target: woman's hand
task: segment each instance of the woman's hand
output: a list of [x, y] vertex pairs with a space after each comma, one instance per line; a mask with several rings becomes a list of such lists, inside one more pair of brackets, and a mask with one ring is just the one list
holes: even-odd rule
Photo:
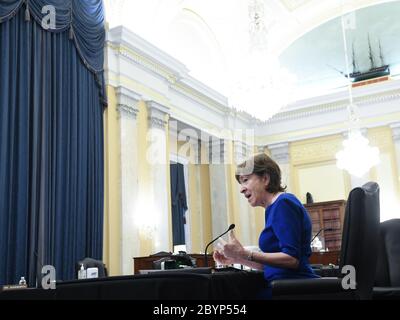
[[225, 265], [236, 264], [240, 264], [245, 265], [253, 269], [259, 270], [263, 270], [263, 265], [259, 263], [253, 261], [249, 261], [248, 258], [250, 251], [246, 250], [234, 235], [233, 230], [229, 234], [229, 238], [228, 243], [221, 238], [220, 238], [213, 255], [215, 261], [220, 264]]
[[247, 256], [246, 251], [242, 245], [239, 241], [235, 236], [233, 231], [230, 231], [229, 236], [229, 241], [224, 243], [222, 252], [225, 257], [237, 261], [242, 259], [246, 259]]
[[220, 252], [216, 250], [215, 252], [214, 250], [213, 256], [214, 260], [220, 265], [230, 265], [234, 263], [235, 262], [231, 259], [226, 257]]

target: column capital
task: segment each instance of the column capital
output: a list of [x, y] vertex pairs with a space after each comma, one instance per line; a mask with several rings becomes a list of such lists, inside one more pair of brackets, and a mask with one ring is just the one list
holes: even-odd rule
[[269, 145], [267, 147], [269, 150], [273, 159], [279, 163], [284, 164], [286, 164], [290, 162], [289, 148], [289, 143], [285, 142], [286, 143], [282, 143]]
[[392, 135], [394, 142], [400, 142], [400, 122], [398, 122], [390, 125], [390, 127], [392, 130]]
[[124, 87], [120, 86], [116, 88], [117, 106], [117, 110], [119, 114], [119, 116], [125, 115], [126, 116], [130, 116], [136, 119], [139, 112], [139, 110], [137, 107], [138, 102], [142, 99], [141, 95], [140, 95], [133, 91]]
[[167, 123], [166, 119], [165, 121], [165, 116], [170, 114], [169, 113], [170, 109], [169, 108], [158, 103], [152, 100], [146, 102], [147, 107], [148, 111], [148, 116], [149, 126], [152, 128], [156, 128], [164, 130]]

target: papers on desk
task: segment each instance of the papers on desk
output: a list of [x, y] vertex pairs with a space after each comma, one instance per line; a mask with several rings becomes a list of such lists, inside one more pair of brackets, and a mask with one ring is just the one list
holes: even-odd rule
[[198, 267], [196, 268], [190, 268], [170, 269], [164, 269], [166, 270], [157, 269], [139, 270], [139, 274], [164, 273], [194, 273], [207, 274], [211, 274], [212, 272], [212, 268], [210, 267]]

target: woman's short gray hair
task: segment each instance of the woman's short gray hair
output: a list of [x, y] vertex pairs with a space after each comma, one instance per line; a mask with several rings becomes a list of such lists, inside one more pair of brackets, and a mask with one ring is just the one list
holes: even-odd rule
[[278, 164], [268, 156], [264, 153], [260, 153], [253, 156], [248, 159], [237, 166], [235, 176], [236, 180], [240, 183], [239, 176], [255, 174], [260, 177], [269, 176], [269, 183], [266, 190], [271, 193], [284, 192], [288, 188], [281, 185], [281, 171]]

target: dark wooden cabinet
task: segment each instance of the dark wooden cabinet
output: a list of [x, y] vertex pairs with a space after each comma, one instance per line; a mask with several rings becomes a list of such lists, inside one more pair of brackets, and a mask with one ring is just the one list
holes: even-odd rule
[[331, 251], [340, 251], [341, 247], [342, 233], [346, 201], [344, 200], [323, 202], [304, 205], [310, 216], [312, 223], [312, 233], [314, 237], [322, 228], [321, 232], [318, 236], [323, 245], [323, 249]]
[[339, 265], [340, 255], [340, 251], [330, 251], [328, 252], [313, 252], [310, 258], [309, 259], [310, 264], [315, 264], [328, 265], [330, 264]]
[[[139, 274], [139, 270], [149, 270], [153, 269], [153, 262], [162, 258], [167, 257], [169, 256], [167, 255], [156, 255], [158, 256], [136, 257], [133, 258], [134, 262], [134, 274]], [[196, 263], [197, 267], [205, 267], [205, 259], [204, 254], [189, 254], [191, 257], [196, 259]], [[208, 266], [211, 267], [215, 267], [215, 262], [213, 259], [212, 255], [208, 254], [207, 256], [208, 262]]]

